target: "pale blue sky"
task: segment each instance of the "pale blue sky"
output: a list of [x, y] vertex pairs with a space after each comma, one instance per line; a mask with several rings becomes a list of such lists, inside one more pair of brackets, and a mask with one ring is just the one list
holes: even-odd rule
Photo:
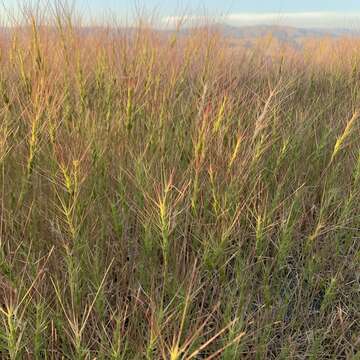
[[[155, 10], [159, 19], [168, 24], [174, 23], [179, 15], [186, 15], [193, 20], [205, 13], [212, 16], [222, 16], [221, 20], [232, 25], [247, 25], [270, 24], [288, 25], [304, 27], [327, 27], [360, 28], [360, 0], [190, 0], [74, 0], [66, 0], [75, 5], [84, 16], [89, 15], [93, 18], [101, 18], [110, 14], [120, 18], [133, 15], [136, 7], [144, 9], [149, 13]], [[14, 6], [20, 0], [1, 0], [8, 6]], [[36, 0], [31, 0], [35, 4]]]
[[285, 12], [302, 12], [323, 11], [321, 12], [336, 11], [343, 12], [360, 11], [360, 1], [358, 0], [268, 0], [213, 0], [191, 1], [167, 0], [160, 1], [156, 0], [133, 1], [129, 0], [77, 0], [74, 2], [81, 6], [88, 6], [94, 9], [101, 10], [108, 8], [112, 8], [122, 12], [131, 9], [135, 3], [145, 5], [149, 8], [159, 7], [163, 11], [170, 15], [179, 8], [186, 8], [190, 3], [192, 8], [203, 7], [210, 11], [221, 12], [276, 12], [280, 11]]

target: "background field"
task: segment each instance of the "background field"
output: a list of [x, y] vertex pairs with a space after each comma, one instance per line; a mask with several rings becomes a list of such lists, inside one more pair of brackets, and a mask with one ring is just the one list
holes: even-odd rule
[[142, 21], [132, 30], [120, 28], [81, 30], [64, 9], [57, 7], [46, 25], [37, 14], [24, 13], [25, 24], [2, 31], [0, 41], [0, 303], [0, 358], [8, 359], [359, 359], [360, 335], [360, 126], [360, 42], [356, 38], [308, 39], [300, 49], [280, 42], [267, 34], [250, 47], [231, 44], [232, 38], [225, 38], [213, 27], [199, 27], [185, 32], [158, 32]]

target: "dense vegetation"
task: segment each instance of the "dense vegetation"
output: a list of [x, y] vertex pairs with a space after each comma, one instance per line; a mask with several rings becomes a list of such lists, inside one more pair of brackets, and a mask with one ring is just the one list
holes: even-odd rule
[[28, 26], [22, 25], [2, 35], [0, 77], [0, 319], [0, 354], [3, 359], [325, 359], [359, 359], [360, 335], [360, 145], [359, 136], [360, 96], [360, 56], [332, 59], [327, 67], [309, 57], [278, 55], [272, 58], [259, 48], [233, 52], [218, 33], [202, 27], [187, 34], [163, 34], [143, 26], [127, 31], [119, 29], [81, 31], [59, 10], [51, 26], [41, 26], [35, 17], [28, 16]]

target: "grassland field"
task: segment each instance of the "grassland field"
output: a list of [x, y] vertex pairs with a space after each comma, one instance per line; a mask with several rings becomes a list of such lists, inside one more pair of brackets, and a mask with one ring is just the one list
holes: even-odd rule
[[24, 22], [0, 34], [0, 359], [115, 359], [129, 360], [250, 359], [360, 359], [360, 41], [356, 39], [315, 40], [296, 51], [267, 37], [251, 48], [231, 47], [218, 31], [202, 26], [187, 32], [160, 33], [143, 21], [130, 31], [115, 26], [84, 32], [64, 7], [54, 7], [50, 22], [31, 12], [24, 13]]

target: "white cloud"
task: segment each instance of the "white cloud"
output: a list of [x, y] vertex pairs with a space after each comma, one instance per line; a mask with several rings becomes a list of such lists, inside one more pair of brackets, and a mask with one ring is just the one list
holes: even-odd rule
[[[274, 25], [289, 26], [309, 28], [339, 28], [356, 30], [360, 29], [360, 12], [307, 12], [290, 12], [284, 13], [278, 12], [280, 13], [234, 13], [222, 16], [212, 17], [208, 20], [225, 23], [230, 25], [239, 26], [266, 25]], [[175, 16], [166, 17], [162, 19], [163, 24], [170, 26], [173, 26], [181, 20], [185, 20], [187, 25], [202, 22], [204, 22], [206, 17], [193, 15], [181, 16], [183, 17]]]

